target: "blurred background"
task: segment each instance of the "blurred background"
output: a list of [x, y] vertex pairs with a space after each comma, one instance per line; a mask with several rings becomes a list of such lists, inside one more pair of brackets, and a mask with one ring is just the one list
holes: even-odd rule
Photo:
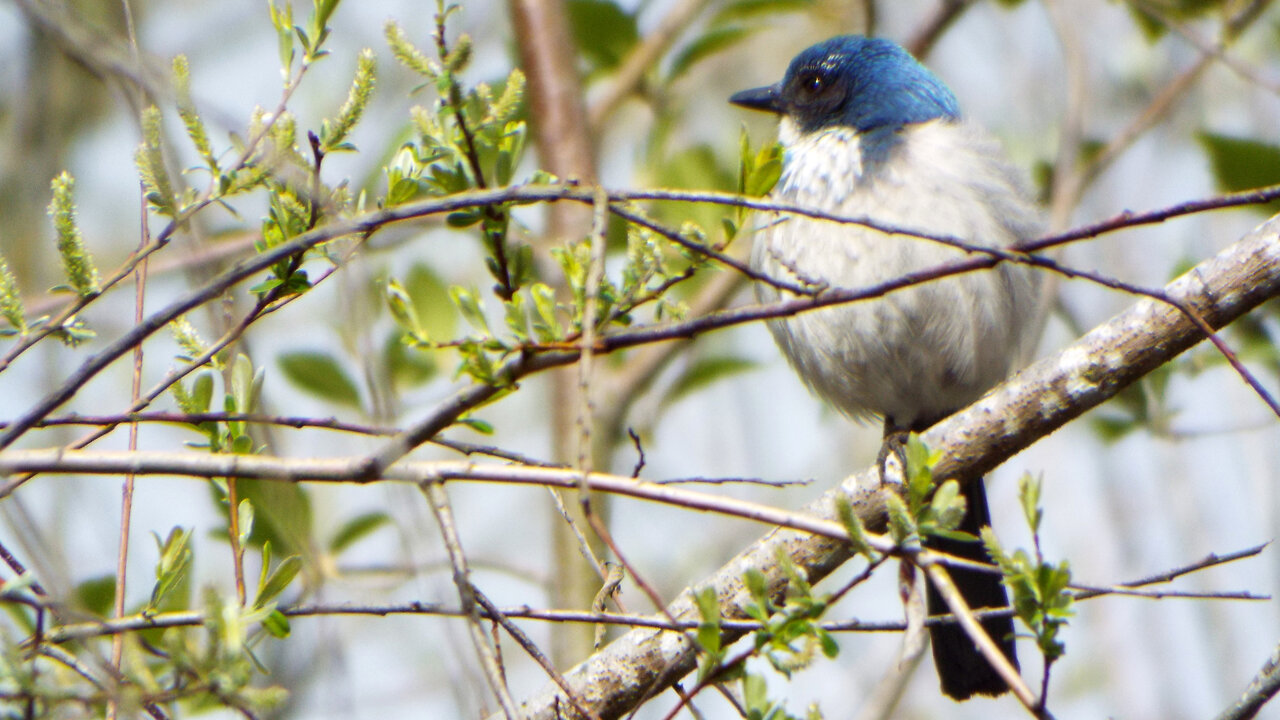
[[[835, 33], [868, 31], [926, 50], [925, 62], [953, 88], [968, 118], [989, 128], [1040, 189], [1058, 230], [1280, 180], [1280, 14], [1270, 2], [1048, 0], [1017, 2], [735, 0], [569, 0], [593, 143], [597, 178], [609, 188], [735, 189], [741, 129], [757, 144], [772, 137], [772, 120], [727, 105], [731, 92], [777, 81], [796, 52]], [[51, 179], [64, 169], [75, 177], [80, 226], [100, 268], [114, 269], [139, 245], [142, 207], [135, 164], [142, 90], [166, 111], [166, 150], [175, 169], [199, 164], [174, 109], [168, 61], [181, 52], [190, 60], [192, 96], [219, 150], [245, 131], [254, 108], [276, 109], [282, 86], [275, 31], [260, 0], [131, 2], [137, 56], [119, 2], [11, 0], [0, 5], [0, 245], [32, 316], [54, 312], [66, 298], [46, 291], [63, 281], [46, 209]], [[1013, 458], [988, 482], [995, 526], [1008, 547], [1030, 547], [1014, 481], [1025, 472], [1043, 477], [1043, 550], [1086, 584], [1122, 583], [1272, 540], [1280, 527], [1280, 423], [1212, 350], [1200, 346], [1168, 369]], [[406, 357], [380, 295], [387, 278], [397, 278], [419, 297], [442, 298], [444, 285], [489, 286], [474, 233], [423, 220], [387, 228], [331, 280], [253, 326], [236, 347], [266, 372], [261, 408], [267, 412], [401, 428], [459, 387], [452, 356]], [[711, 333], [681, 347], [628, 406], [623, 421], [643, 442], [645, 478], [738, 477], [812, 481], [806, 487], [725, 486], [708, 490], [794, 508], [875, 459], [881, 428], [856, 426], [806, 394], [759, 323]], [[1214, 716], [1236, 697], [1280, 641], [1280, 601], [1110, 598], [1082, 602], [1064, 635], [1068, 655], [1054, 668], [1049, 704], [1057, 717], [1196, 718]], [[254, 681], [289, 688], [289, 701], [266, 716], [309, 718], [477, 717], [495, 709], [460, 621], [421, 615], [295, 618], [291, 638], [258, 646], [270, 674]], [[380, 605], [409, 601], [457, 602], [449, 567], [429, 506], [412, 486], [310, 486], [289, 496], [309, 581], [283, 600]], [[344, 101], [360, 49], [371, 47], [378, 60], [378, 91], [350, 140], [360, 151], [326, 159], [326, 180], [376, 197], [386, 192], [384, 168], [410, 136], [409, 108], [435, 99], [388, 51], [383, 24], [394, 18], [419, 47], [429, 48], [433, 5], [367, 0], [339, 5], [327, 49], [287, 104], [301, 128], [315, 128]], [[57, 598], [86, 607], [115, 574], [121, 483], [117, 477], [39, 476], [0, 503], [0, 538]], [[499, 605], [556, 606], [563, 575], [550, 538], [559, 521], [542, 489], [459, 484], [449, 488], [476, 583]], [[612, 533], [631, 561], [667, 599], [717, 568], [766, 529], [748, 522], [618, 499], [611, 506]], [[1062, 262], [1152, 288], [1227, 246], [1271, 214], [1256, 208], [1200, 214], [1068, 246]], [[232, 588], [223, 515], [205, 482], [150, 476], [136, 483], [127, 605], [146, 601], [157, 557], [154, 540], [179, 527], [194, 529], [194, 587]], [[252, 249], [266, 205], [254, 196], [203, 213], [151, 262], [145, 307], [158, 308]], [[839, 658], [770, 682], [770, 694], [799, 716], [813, 703], [829, 718], [850, 717], [897, 655], [897, 634], [843, 634]], [[126, 283], [82, 313], [98, 337], [77, 348], [42, 342], [0, 374], [0, 420], [19, 416], [96, 348], [133, 326], [134, 296]], [[541, 376], [476, 415], [495, 428], [492, 437], [454, 428], [449, 436], [543, 458], [554, 458], [556, 387]], [[466, 81], [498, 83], [519, 61], [520, 37], [503, 2], [467, 0], [449, 25], [476, 42]], [[1047, 356], [1133, 302], [1133, 298], [1080, 280], [1062, 283], [1037, 354]], [[955, 704], [940, 695], [928, 661], [916, 673], [895, 717], [1005, 718], [1026, 715], [1012, 697]], [[1280, 563], [1270, 547], [1261, 555], [1177, 580], [1179, 590], [1280, 593]], [[325, 431], [273, 428], [260, 437], [270, 454], [286, 457], [346, 456], [378, 448], [377, 439]], [[1272, 393], [1280, 392], [1275, 303], [1225, 335]], [[831, 619], [899, 620], [896, 573], [887, 568], [832, 610]], [[130, 363], [122, 360], [87, 386], [62, 412], [115, 413], [129, 407]], [[546, 676], [513, 645], [503, 645], [509, 680], [517, 700], [541, 688]], [[178, 345], [161, 332], [147, 342], [142, 386], [149, 388], [177, 364]], [[620, 68], [648, 39], [665, 34], [670, 40], [615, 103]], [[233, 294], [188, 318], [207, 337], [216, 337], [246, 300]], [[139, 436], [142, 449], [175, 449], [200, 437], [175, 426], [147, 425]], [[600, 468], [629, 475], [638, 455], [626, 440], [596, 455]], [[63, 426], [27, 435], [24, 447], [63, 446], [84, 431]], [[462, 323], [448, 302], [425, 302], [424, 315], [445, 333]], [[338, 531], [367, 516], [371, 530], [351, 545], [333, 542]], [[557, 624], [521, 622], [535, 642], [550, 647]], [[698, 705], [708, 718], [736, 716], [722, 700], [707, 694]], [[669, 693], [651, 702], [637, 717], [663, 717], [676, 701]], [[531, 238], [546, 226], [541, 207], [518, 215]], [[622, 597], [632, 611], [652, 610], [629, 581]], [[92, 447], [123, 450], [128, 436], [120, 429]], [[1039, 666], [1024, 645], [1024, 676], [1038, 686]], [[527, 178], [539, 164], [531, 151], [514, 177]], [[631, 355], [604, 362], [621, 374]], [[414, 457], [457, 457], [428, 447]], [[729, 303], [751, 300], [743, 285]], [[11, 625], [5, 643], [23, 639]]]

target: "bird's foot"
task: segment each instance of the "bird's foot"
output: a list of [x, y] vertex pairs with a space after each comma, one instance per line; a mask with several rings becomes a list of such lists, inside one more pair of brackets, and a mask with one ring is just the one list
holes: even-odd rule
[[890, 483], [905, 484], [907, 463], [906, 452], [906, 446], [910, 431], [893, 429], [886, 431], [877, 461], [882, 483]]

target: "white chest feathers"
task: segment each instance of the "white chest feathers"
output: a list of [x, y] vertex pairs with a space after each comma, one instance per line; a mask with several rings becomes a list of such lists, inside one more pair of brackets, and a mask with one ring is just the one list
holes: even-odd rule
[[[1024, 267], [1003, 263], [994, 269], [972, 272], [890, 292], [884, 296], [811, 311], [769, 324], [774, 337], [808, 385], [842, 411], [854, 417], [885, 416], [897, 427], [909, 428], [931, 423], [973, 401], [1005, 376], [1027, 342], [1036, 299], [1036, 276]], [[1003, 160], [995, 143], [970, 126], [938, 121], [909, 126], [874, 147], [848, 127], [803, 135], [785, 118], [779, 134], [786, 148], [784, 171], [774, 195], [779, 199], [879, 224], [957, 238], [978, 246], [1006, 246], [1039, 233], [1039, 217], [1018, 176]], [[768, 217], [754, 244], [753, 265], [757, 270], [788, 282], [854, 290], [866, 289], [910, 273], [937, 268], [965, 259], [966, 253], [933, 241], [849, 224], [792, 216]], [[773, 286], [761, 282], [757, 295], [765, 302], [785, 295]]]

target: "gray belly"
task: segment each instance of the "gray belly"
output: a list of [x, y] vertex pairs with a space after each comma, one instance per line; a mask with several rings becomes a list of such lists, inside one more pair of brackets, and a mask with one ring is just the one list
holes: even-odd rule
[[[996, 269], [968, 273], [890, 292], [883, 296], [819, 309], [770, 322], [769, 327], [780, 348], [810, 388], [841, 411], [854, 418], [886, 417], [903, 429], [931, 423], [972, 402], [1007, 375], [1034, 300], [1034, 289], [1025, 269], [1001, 266]], [[815, 221], [793, 219], [764, 232], [755, 251], [752, 264], [767, 275], [792, 282], [821, 280], [833, 287], [859, 291], [911, 272], [934, 268], [965, 257], [957, 251], [923, 241]], [[792, 295], [762, 282], [756, 292], [763, 303]]]

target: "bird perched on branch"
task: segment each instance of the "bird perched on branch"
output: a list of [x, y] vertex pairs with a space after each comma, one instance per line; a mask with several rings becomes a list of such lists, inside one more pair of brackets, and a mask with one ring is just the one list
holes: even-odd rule
[[[773, 194], [777, 199], [898, 230], [889, 233], [866, 226], [791, 215], [772, 218], [756, 235], [751, 265], [777, 283], [757, 282], [757, 294], [762, 303], [790, 296], [786, 288], [858, 290], [944, 266], [974, 256], [956, 246], [903, 233], [910, 230], [995, 249], [1038, 236], [1042, 220], [1019, 174], [1009, 165], [997, 143], [978, 128], [961, 120], [953, 92], [901, 47], [884, 39], [841, 35], [803, 50], [793, 61], [779, 84], [736, 93], [730, 103], [780, 115], [779, 137], [785, 151], [782, 175]], [[825, 307], [770, 322], [771, 334], [811, 390], [854, 419], [883, 417], [887, 439], [924, 429], [973, 401], [1005, 377], [1034, 335], [1037, 277], [1025, 266], [1005, 261], [989, 269], [948, 276], [893, 290], [877, 298]], [[961, 627], [953, 623], [929, 628], [942, 691], [960, 701], [976, 694], [999, 695], [1009, 688]], [[1009, 605], [999, 575], [951, 568], [951, 576], [972, 609]], [[962, 486], [968, 509], [959, 529], [975, 535], [990, 521], [983, 481], [978, 478]], [[981, 543], [928, 537], [926, 546], [954, 555], [991, 563]], [[1011, 618], [984, 620], [983, 626], [1016, 669]], [[928, 587], [929, 615], [950, 613], [933, 586]]]

